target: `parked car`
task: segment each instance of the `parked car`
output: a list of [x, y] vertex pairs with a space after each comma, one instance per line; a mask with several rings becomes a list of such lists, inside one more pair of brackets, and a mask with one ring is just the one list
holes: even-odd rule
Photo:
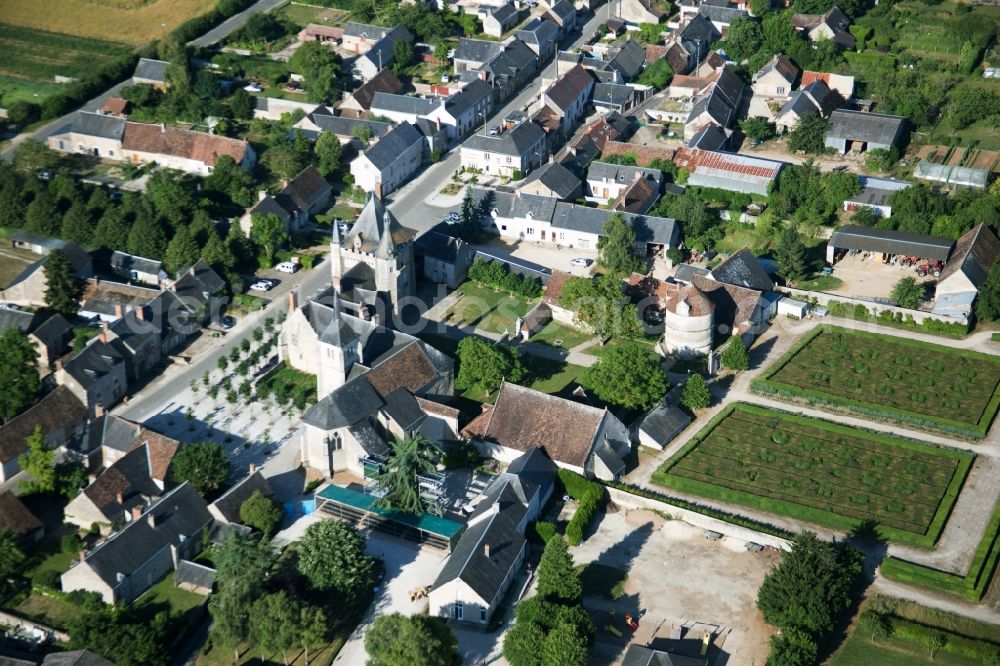
[[446, 74], [441, 76], [441, 82], [446, 84], [451, 82], [450, 81], [450, 76]]
[[249, 288], [250, 290], [259, 291], [268, 291], [276, 285], [273, 281], [266, 279], [260, 279], [252, 284]]
[[224, 328], [229, 329], [236, 325], [236, 318], [227, 315], [220, 318], [220, 323]]
[[491, 127], [490, 126], [489, 133], [492, 137], [498, 135], [502, 132], [500, 126], [495, 125]]
[[456, 222], [460, 220], [460, 216], [457, 212], [453, 211], [449, 212], [445, 219], [451, 222]]
[[280, 262], [275, 268], [277, 271], [285, 273], [294, 273], [300, 268], [299, 264], [291, 262]]
[[570, 261], [570, 265], [576, 267], [586, 267], [591, 266], [592, 260], [584, 258], [575, 258]]

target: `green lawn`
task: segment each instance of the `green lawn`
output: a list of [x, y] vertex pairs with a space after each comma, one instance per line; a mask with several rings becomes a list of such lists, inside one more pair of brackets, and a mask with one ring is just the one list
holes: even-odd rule
[[841, 279], [831, 275], [827, 276], [820, 275], [815, 277], [795, 283], [795, 287], [802, 290], [812, 291], [829, 292], [838, 289], [844, 285]]
[[[759, 245], [761, 240], [759, 235], [753, 226], [740, 224], [726, 224], [726, 235], [717, 242], [713, 249], [722, 254], [732, 254], [745, 247], [755, 248]], [[769, 244], [771, 242], [765, 239], [765, 243]]]
[[472, 282], [465, 282], [457, 289], [463, 295], [449, 311], [452, 318], [451, 323], [474, 327], [488, 332], [501, 333], [506, 330], [513, 333], [517, 319], [524, 316], [535, 302], [519, 296], [512, 296], [507, 292], [498, 292], [486, 286], [481, 287]]
[[624, 344], [631, 342], [646, 347], [653, 352], [656, 342], [649, 340], [628, 340], [621, 338], [614, 338], [604, 345], [596, 344], [584, 349], [582, 353], [593, 356], [602, 357], [611, 350]]
[[81, 613], [80, 609], [74, 604], [36, 592], [33, 592], [30, 596], [13, 609], [17, 612], [34, 620], [47, 624], [59, 629], [65, 629], [70, 621]]
[[50, 555], [43, 560], [35, 567], [26, 573], [28, 578], [34, 579], [46, 571], [54, 571], [61, 575], [63, 573], [67, 571], [78, 554], [74, 552], [67, 553], [59, 552]]
[[974, 457], [963, 451], [933, 447], [914, 441], [737, 402], [724, 410], [652, 476], [657, 485], [840, 529], [851, 529], [863, 521], [876, 521], [884, 538], [920, 547], [933, 547], [958, 496]]
[[593, 338], [593, 334], [563, 325], [553, 321], [548, 324], [540, 331], [531, 337], [529, 341], [533, 343], [540, 343], [562, 348], [566, 349], [570, 349], [584, 343]]
[[8, 106], [17, 101], [26, 101], [39, 103], [45, 98], [63, 89], [65, 85], [52, 82], [42, 82], [0, 75], [0, 104]]
[[316, 23], [324, 25], [341, 25], [348, 16], [348, 13], [342, 10], [324, 8], [302, 4], [289, 3], [279, 11], [278, 15], [287, 19], [298, 26], [303, 27], [309, 23]]
[[174, 574], [170, 573], [162, 580], [144, 593], [136, 602], [137, 606], [148, 606], [153, 607], [168, 605], [171, 609], [182, 613], [196, 607], [205, 601], [204, 596], [177, 587], [174, 583]]
[[[0, 53], [5, 54], [0, 61], [0, 76], [15, 77], [47, 84], [53, 82], [56, 75], [80, 78], [88, 74], [115, 59], [129, 52], [129, 47], [113, 42], [0, 24]], [[56, 88], [43, 88], [50, 93], [58, 88], [58, 83]]]

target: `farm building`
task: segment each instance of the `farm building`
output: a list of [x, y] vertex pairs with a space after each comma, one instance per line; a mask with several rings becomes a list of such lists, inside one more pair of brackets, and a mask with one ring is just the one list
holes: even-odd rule
[[689, 413], [677, 406], [668, 404], [667, 400], [664, 400], [648, 412], [635, 421], [632, 425], [633, 433], [640, 445], [662, 450], [691, 423], [692, 417]]
[[787, 316], [799, 319], [803, 319], [807, 315], [809, 307], [807, 303], [786, 297], [778, 301], [777, 308], [777, 314], [780, 316]]
[[937, 164], [921, 160], [914, 169], [914, 177], [924, 180], [941, 183], [949, 187], [973, 187], [979, 189], [983, 189], [987, 186], [989, 177], [989, 170], [943, 164]]
[[974, 301], [987, 278], [990, 269], [1000, 257], [1000, 241], [989, 228], [981, 224], [965, 234], [957, 241], [955, 249], [940, 276], [936, 287], [933, 314], [966, 322], [970, 319]]
[[904, 133], [906, 122], [905, 117], [837, 109], [831, 113], [825, 141], [825, 147], [835, 149], [841, 153], [853, 152], [862, 153], [875, 148], [888, 149], [900, 143]]
[[860, 208], [867, 208], [873, 211], [877, 216], [887, 218], [891, 216], [891, 207], [888, 202], [892, 194], [910, 186], [911, 182], [887, 178], [863, 176], [859, 178], [861, 189], [859, 193], [844, 201], [844, 211], [852, 212]]
[[881, 229], [856, 225], [844, 225], [834, 231], [827, 245], [826, 262], [833, 265], [838, 252], [868, 252], [885, 255], [886, 260], [897, 255], [945, 262], [950, 255], [954, 242], [950, 239], [923, 234]]
[[736, 154], [705, 150], [679, 151], [674, 163], [689, 170], [688, 184], [703, 187], [710, 187], [736, 192], [766, 196], [770, 185], [776, 180], [784, 166], [783, 162]]

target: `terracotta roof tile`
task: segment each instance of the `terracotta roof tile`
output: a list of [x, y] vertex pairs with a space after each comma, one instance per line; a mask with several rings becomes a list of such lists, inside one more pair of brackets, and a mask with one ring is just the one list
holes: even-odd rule
[[86, 408], [78, 398], [65, 386], [60, 386], [44, 397], [41, 401], [0, 428], [0, 464], [15, 459], [27, 450], [25, 440], [33, 431], [36, 425], [41, 427], [43, 435], [47, 436], [61, 428], [72, 429], [75, 424], [81, 424], [86, 415]]
[[416, 401], [418, 405], [425, 413], [437, 415], [446, 418], [453, 418], [457, 419], [460, 413], [458, 409], [427, 399], [416, 397]]
[[705, 294], [692, 284], [684, 286], [673, 284], [664, 302], [665, 309], [671, 312], [679, 314], [678, 307], [682, 301], [689, 307], [688, 315], [693, 317], [704, 316], [711, 313], [714, 309], [714, 305]]
[[248, 145], [245, 141], [157, 124], [147, 124], [127, 122], [122, 140], [122, 148], [125, 150], [168, 155], [185, 158], [201, 162], [209, 166], [214, 165], [217, 158], [226, 155], [231, 157], [238, 164], [243, 161]]
[[556, 270], [553, 271], [545, 287], [543, 300], [548, 304], [558, 306], [561, 292], [567, 281], [573, 277], [571, 274]]
[[151, 477], [156, 480], [166, 481], [169, 466], [179, 447], [178, 441], [144, 428], [136, 439], [136, 446], [148, 445], [149, 467]]
[[761, 292], [740, 286], [721, 283], [703, 276], [695, 275], [690, 282], [711, 301], [715, 308], [715, 323], [717, 327], [723, 324], [737, 330], [750, 319], [761, 297]]
[[363, 376], [367, 380], [379, 395], [383, 398], [399, 388], [405, 388], [415, 394], [439, 376], [438, 371], [420, 345], [414, 342], [376, 366]]

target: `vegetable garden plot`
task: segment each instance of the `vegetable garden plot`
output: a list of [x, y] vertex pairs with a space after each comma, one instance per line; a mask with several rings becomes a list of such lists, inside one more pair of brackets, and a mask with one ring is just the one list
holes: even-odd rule
[[880, 524], [886, 537], [930, 548], [937, 539], [974, 457], [961, 451], [936, 448], [908, 440], [740, 403], [729, 408], [713, 420], [653, 477], [657, 483], [716, 499], [731, 501], [821, 524], [848, 529], [863, 520], [873, 520]]

